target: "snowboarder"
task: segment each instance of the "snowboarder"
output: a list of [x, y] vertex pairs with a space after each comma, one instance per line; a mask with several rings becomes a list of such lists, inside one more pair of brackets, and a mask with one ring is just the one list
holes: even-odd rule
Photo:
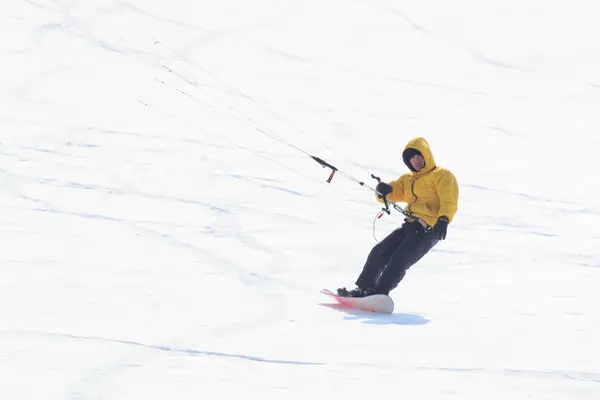
[[376, 187], [376, 199], [382, 203], [385, 196], [391, 201], [408, 203], [404, 210], [409, 216], [405, 218], [404, 223], [372, 248], [361, 273], [356, 282], [356, 289], [348, 290], [344, 287], [337, 290], [339, 296], [354, 297], [363, 297], [374, 294], [389, 294], [405, 276], [406, 270], [420, 260], [440, 240], [445, 240], [448, 226], [457, 211], [459, 189], [455, 176], [448, 170], [438, 167], [435, 162], [428, 143], [424, 138], [419, 137], [409, 141], [405, 147], [402, 156], [404, 162], [411, 172], [404, 174], [397, 180], [389, 183], [381, 182]]

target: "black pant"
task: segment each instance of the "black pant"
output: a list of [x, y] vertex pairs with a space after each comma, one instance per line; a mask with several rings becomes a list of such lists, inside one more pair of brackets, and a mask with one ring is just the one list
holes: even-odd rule
[[413, 222], [406, 222], [399, 228], [395, 230], [375, 246], [371, 251], [360, 275], [356, 282], [357, 286], [364, 289], [373, 288], [376, 293], [387, 294], [396, 287], [406, 274], [406, 270], [422, 258], [438, 242], [432, 236], [417, 220]]

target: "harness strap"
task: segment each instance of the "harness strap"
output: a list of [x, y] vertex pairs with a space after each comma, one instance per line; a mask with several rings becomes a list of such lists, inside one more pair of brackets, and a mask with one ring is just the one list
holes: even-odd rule
[[414, 222], [416, 221], [420, 223], [426, 231], [430, 230], [431, 228], [425, 221], [420, 218], [412, 216], [408, 216], [410, 217], [405, 218], [405, 221], [410, 222]]

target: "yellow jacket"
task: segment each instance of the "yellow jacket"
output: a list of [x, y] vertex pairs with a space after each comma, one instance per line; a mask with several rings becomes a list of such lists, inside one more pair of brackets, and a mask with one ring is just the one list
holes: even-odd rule
[[[392, 187], [392, 192], [387, 195], [387, 200], [408, 203], [404, 210], [413, 216], [418, 217], [425, 221], [428, 225], [434, 226], [440, 216], [446, 215], [451, 223], [458, 207], [459, 190], [456, 178], [450, 171], [436, 166], [435, 162], [428, 143], [424, 138], [419, 137], [409, 141], [405, 147], [404, 151], [410, 148], [418, 150], [422, 155], [425, 161], [425, 166], [421, 171], [415, 172], [409, 162], [405, 161], [411, 172], [404, 174], [398, 179], [389, 183]], [[377, 200], [383, 204], [383, 200], [376, 195]]]

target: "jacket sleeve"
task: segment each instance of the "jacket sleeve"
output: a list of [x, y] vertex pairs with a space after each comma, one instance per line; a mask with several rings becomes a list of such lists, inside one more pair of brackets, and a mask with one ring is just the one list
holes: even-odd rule
[[449, 221], [451, 222], [458, 209], [458, 204], [459, 190], [456, 178], [451, 172], [446, 170], [444, 174], [442, 174], [436, 185], [436, 190], [440, 203], [439, 214], [440, 216], [444, 215], [448, 217]]
[[[403, 177], [401, 177], [395, 181], [388, 182], [392, 187], [392, 192], [387, 196], [388, 200], [395, 202], [405, 202], [404, 197], [404, 184]], [[383, 200], [381, 197], [380, 199], [376, 192], [375, 194], [376, 200], [383, 204]]]

